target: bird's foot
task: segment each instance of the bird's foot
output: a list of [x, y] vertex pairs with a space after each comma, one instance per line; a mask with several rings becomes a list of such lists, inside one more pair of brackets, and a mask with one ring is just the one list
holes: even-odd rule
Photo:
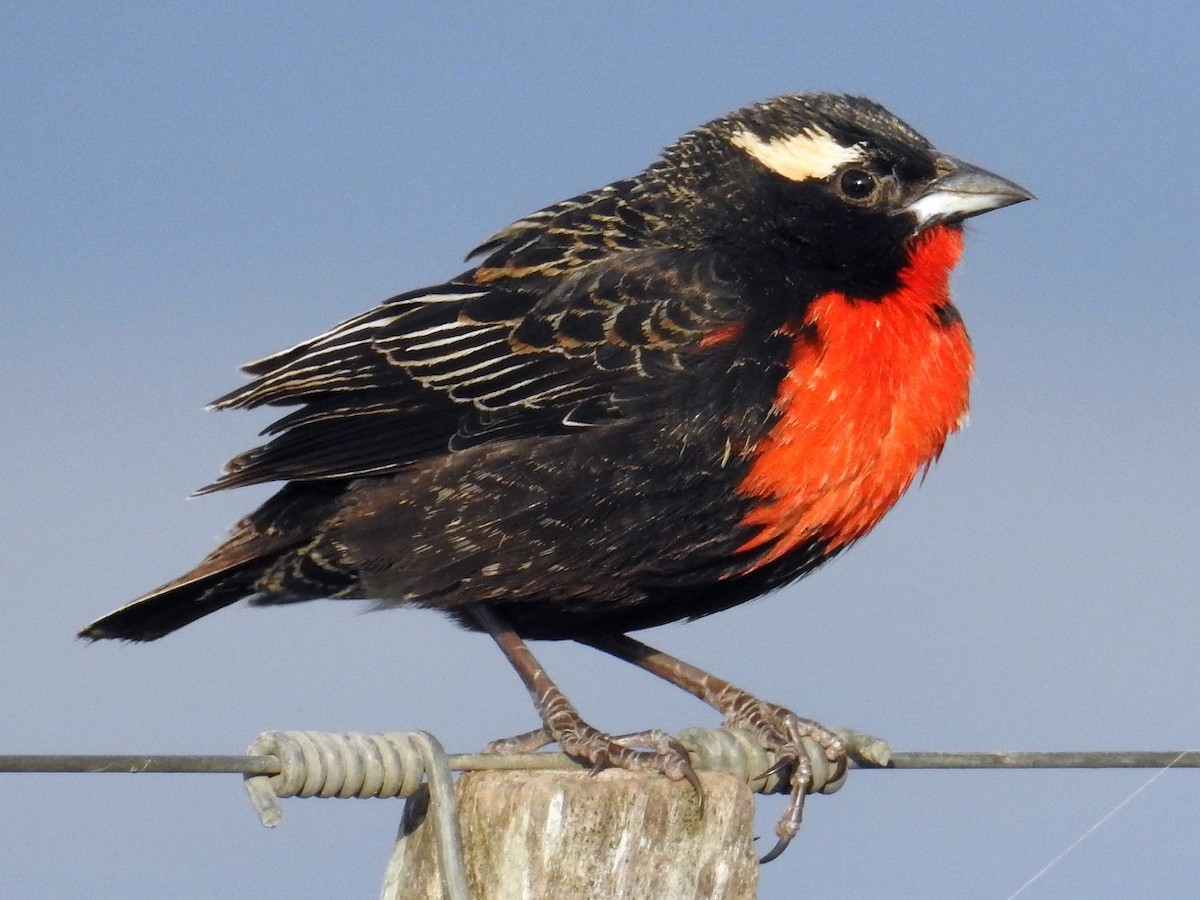
[[[811, 720], [800, 717], [788, 709], [759, 699], [739, 689], [730, 686], [715, 705], [724, 712], [724, 726], [749, 732], [767, 749], [775, 753], [775, 762], [763, 776], [790, 770], [790, 799], [783, 815], [776, 827], [777, 843], [760, 861], [764, 863], [777, 858], [786, 848], [800, 828], [806, 795], [813, 790], [832, 792], [844, 777], [848, 764], [848, 748], [846, 740], [840, 735]], [[814, 760], [826, 763], [818, 779], [814, 770]]]
[[482, 752], [486, 754], [511, 755], [530, 753], [534, 753], [554, 742], [554, 738], [545, 727], [505, 738], [492, 741], [485, 746]]
[[588, 763], [593, 774], [607, 768], [617, 768], [629, 771], [651, 771], [660, 773], [673, 780], [686, 780], [702, 800], [702, 788], [687, 752], [674, 738], [659, 730], [650, 730], [622, 735], [612, 735], [596, 730], [574, 712], [557, 709], [553, 723], [536, 730], [487, 744], [485, 752], [503, 754], [535, 752], [552, 743], [557, 743], [564, 754]]
[[800, 828], [806, 794], [811, 791], [831, 792], [839, 787], [845, 776], [850, 755], [880, 765], [887, 763], [887, 745], [865, 735], [834, 732], [785, 708], [760, 700], [729, 682], [623, 634], [601, 634], [588, 637], [586, 643], [648, 671], [695, 696], [721, 713], [726, 727], [745, 733], [771, 754], [772, 762], [767, 770], [752, 780], [765, 788], [770, 781], [777, 785], [786, 778], [791, 798], [777, 828], [778, 842], [761, 860], [765, 863], [779, 856]]

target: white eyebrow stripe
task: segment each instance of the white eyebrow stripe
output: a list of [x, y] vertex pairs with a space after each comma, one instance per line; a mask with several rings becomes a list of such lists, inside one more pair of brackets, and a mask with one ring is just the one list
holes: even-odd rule
[[816, 126], [811, 126], [804, 132], [767, 141], [747, 129], [734, 133], [731, 142], [767, 168], [781, 176], [797, 182], [828, 177], [844, 165], [865, 160], [864, 146], [857, 143], [849, 147], [842, 145], [825, 130]]

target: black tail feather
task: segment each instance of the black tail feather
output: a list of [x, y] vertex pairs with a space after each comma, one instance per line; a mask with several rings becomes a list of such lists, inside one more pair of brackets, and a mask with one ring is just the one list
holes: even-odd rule
[[79, 632], [79, 636], [90, 640], [115, 639], [134, 641], [151, 641], [162, 637], [198, 619], [232, 604], [254, 593], [254, 583], [264, 570], [268, 561], [256, 559], [191, 580], [172, 582], [94, 621]]
[[[189, 572], [91, 623], [78, 633], [82, 638], [152, 641], [242, 599], [257, 596], [259, 580], [287, 554], [308, 542], [322, 528], [322, 522], [332, 513], [345, 485], [340, 483], [294, 482], [287, 484], [257, 510], [237, 523], [230, 537]], [[322, 597], [334, 591], [323, 585], [295, 599]]]

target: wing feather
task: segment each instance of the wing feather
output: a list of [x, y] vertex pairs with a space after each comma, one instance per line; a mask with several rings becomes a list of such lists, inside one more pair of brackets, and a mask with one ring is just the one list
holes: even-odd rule
[[[203, 491], [284, 479], [343, 479], [394, 472], [423, 458], [503, 438], [557, 433], [621, 418], [620, 396], [639, 396], [642, 409], [655, 381], [680, 370], [685, 354], [696, 351], [705, 333], [725, 327], [741, 313], [738, 291], [714, 272], [711, 256], [648, 241], [655, 219], [631, 204], [637, 183], [619, 182], [547, 208], [509, 226], [474, 251], [487, 256], [478, 267], [445, 284], [400, 295], [313, 338], [243, 367], [254, 380], [214, 401], [216, 409], [299, 405], [264, 431], [272, 440], [231, 460], [221, 478]], [[638, 390], [628, 390], [630, 382], [646, 382]]]

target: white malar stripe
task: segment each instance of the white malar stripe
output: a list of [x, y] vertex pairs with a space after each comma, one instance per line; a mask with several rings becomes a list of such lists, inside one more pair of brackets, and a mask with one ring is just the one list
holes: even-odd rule
[[858, 143], [848, 147], [841, 144], [826, 131], [813, 125], [807, 130], [798, 134], [766, 141], [749, 130], [742, 130], [733, 135], [731, 142], [767, 168], [785, 178], [797, 182], [828, 177], [845, 165], [865, 160], [864, 148]]
[[934, 221], [963, 218], [979, 212], [995, 209], [997, 205], [995, 194], [961, 192], [949, 190], [934, 190], [909, 204], [907, 208], [915, 217], [919, 226], [924, 226]]

